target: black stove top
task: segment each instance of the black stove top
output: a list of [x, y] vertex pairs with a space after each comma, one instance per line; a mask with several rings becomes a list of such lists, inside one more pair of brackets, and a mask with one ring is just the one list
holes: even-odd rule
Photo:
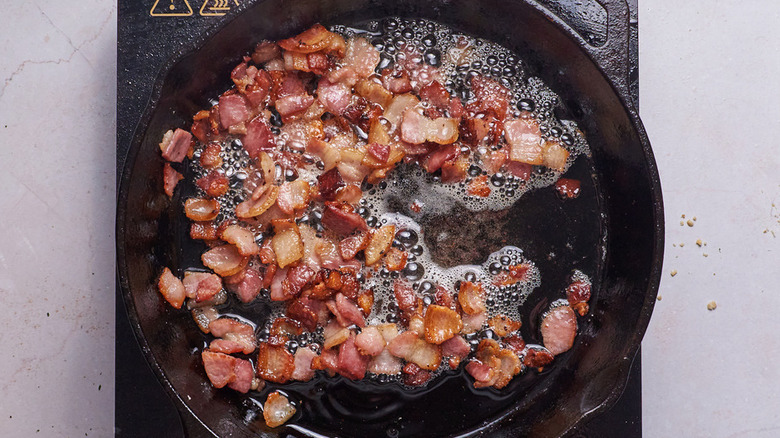
[[[184, 42], [197, 37], [220, 23], [236, 1], [210, 0], [156, 0], [140, 1], [120, 0], [118, 26], [117, 183], [136, 126], [151, 96], [152, 85], [159, 71]], [[122, 438], [153, 436], [178, 437], [212, 437], [210, 433], [197, 423], [190, 421], [183, 424], [174, 404], [169, 398], [144, 358], [133, 333], [117, 283], [116, 314], [116, 412], [115, 418], [116, 436]], [[607, 438], [622, 438], [641, 437], [641, 352], [638, 352], [630, 371], [628, 383], [623, 394], [614, 406], [571, 432], [568, 437]], [[590, 41], [596, 41], [604, 35], [605, 27], [595, 0], [538, 0], [544, 5], [571, 24], [573, 28]], [[630, 90], [634, 105], [638, 106], [638, 55], [637, 0], [627, 0], [631, 12], [630, 59]]]

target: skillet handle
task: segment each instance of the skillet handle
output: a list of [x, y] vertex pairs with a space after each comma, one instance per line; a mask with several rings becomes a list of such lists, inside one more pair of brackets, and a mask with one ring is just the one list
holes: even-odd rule
[[615, 87], [627, 105], [633, 106], [630, 89], [629, 68], [630, 63], [629, 54], [629, 49], [631, 33], [630, 22], [630, 11], [626, 0], [596, 0], [603, 6], [607, 13], [607, 40], [602, 46], [593, 46], [587, 42], [583, 45]]

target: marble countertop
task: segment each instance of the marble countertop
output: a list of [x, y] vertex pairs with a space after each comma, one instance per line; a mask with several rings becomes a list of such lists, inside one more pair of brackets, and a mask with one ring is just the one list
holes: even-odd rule
[[[778, 148], [780, 85], [780, 3], [728, 0], [718, 2], [657, 0], [640, 0], [640, 111], [655, 151], [664, 192], [667, 228], [664, 270], [657, 304], [643, 344], [643, 428], [645, 437], [772, 437], [780, 435], [780, 321], [775, 314], [780, 308], [780, 160]], [[47, 436], [112, 436], [114, 409], [114, 255], [116, 55], [116, 3], [107, 1], [54, 2], [40, 1], [0, 3], [4, 24], [0, 29], [0, 213], [0, 308], [4, 309], [0, 337], [0, 435], [10, 437]]]

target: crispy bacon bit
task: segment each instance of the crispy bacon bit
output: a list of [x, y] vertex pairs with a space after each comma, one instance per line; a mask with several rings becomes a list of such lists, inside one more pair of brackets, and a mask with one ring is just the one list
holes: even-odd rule
[[300, 292], [311, 280], [314, 277], [315, 273], [309, 266], [301, 264], [297, 266], [292, 267], [287, 270], [286, 277], [282, 282], [281, 289], [281, 296], [277, 296], [273, 290], [271, 296], [272, 300], [279, 301], [287, 300], [297, 296]]
[[543, 151], [541, 145], [541, 132], [538, 122], [532, 119], [513, 119], [505, 122], [504, 126], [506, 139], [510, 147], [510, 158], [511, 160], [533, 165], [541, 165], [544, 161]]
[[424, 101], [428, 102], [435, 107], [441, 110], [444, 110], [448, 108], [450, 103], [450, 94], [439, 82], [434, 80], [434, 81], [420, 89], [420, 98]]
[[209, 327], [210, 323], [217, 319], [219, 316], [218, 311], [214, 307], [208, 306], [198, 307], [192, 309], [191, 312], [193, 319], [196, 323], [199, 329], [204, 333], [210, 333]]
[[519, 355], [524, 351], [526, 344], [522, 337], [517, 334], [513, 334], [515, 335], [508, 336], [503, 339], [504, 344], [510, 349]]
[[513, 265], [508, 267], [507, 271], [503, 271], [496, 275], [493, 280], [493, 284], [497, 286], [503, 286], [516, 284], [517, 282], [525, 280], [529, 265], [525, 264], [520, 264], [518, 265]]
[[319, 316], [325, 307], [322, 302], [310, 299], [306, 297], [298, 297], [290, 302], [288, 305], [286, 314], [291, 318], [299, 322], [306, 330], [311, 331], [315, 330], [319, 321]]
[[323, 226], [341, 236], [345, 236], [357, 231], [367, 231], [368, 227], [364, 219], [358, 213], [354, 212], [354, 208], [348, 204], [340, 204], [332, 202], [326, 202], [321, 221]]
[[554, 360], [554, 356], [550, 352], [545, 349], [541, 348], [529, 348], [527, 351], [523, 361], [523, 364], [528, 367], [536, 368], [540, 368], [545, 366], [549, 364]]
[[274, 428], [280, 426], [289, 420], [296, 412], [295, 406], [283, 395], [277, 391], [275, 391], [269, 395], [263, 407], [263, 417], [268, 427]]
[[255, 350], [256, 344], [256, 340], [254, 332], [254, 328], [250, 325], [231, 318], [220, 318], [213, 321], [209, 324], [210, 333], [216, 337], [239, 344], [243, 347], [243, 354], [249, 354]]
[[520, 329], [522, 322], [513, 320], [504, 315], [496, 315], [488, 320], [488, 325], [498, 336], [503, 337]]
[[222, 159], [220, 155], [221, 149], [221, 145], [218, 143], [210, 143], [205, 147], [201, 153], [200, 160], [201, 166], [207, 169], [216, 168], [222, 166]]
[[178, 172], [171, 166], [169, 162], [164, 163], [163, 175], [164, 187], [164, 191], [169, 198], [173, 197], [173, 192], [179, 181], [183, 180], [183, 175]]
[[420, 386], [426, 383], [431, 378], [431, 374], [429, 371], [421, 369], [420, 367], [415, 364], [410, 362], [405, 365], [402, 370], [403, 374], [403, 381], [405, 385], [412, 386]]
[[276, 256], [277, 263], [280, 268], [284, 268], [297, 261], [303, 257], [303, 244], [300, 233], [297, 226], [293, 220], [273, 220], [274, 229], [276, 234], [273, 236], [271, 245]]
[[500, 120], [505, 119], [511, 97], [511, 92], [496, 81], [480, 75], [473, 76], [471, 83], [472, 90], [476, 100], [476, 111], [483, 113], [491, 113]]
[[564, 178], [560, 178], [555, 184], [555, 188], [561, 197], [565, 199], [572, 199], [578, 197], [580, 192], [580, 181], [575, 179]]
[[384, 350], [386, 343], [380, 331], [374, 326], [368, 326], [362, 330], [362, 332], [355, 337], [355, 344], [362, 355], [369, 356], [376, 356]]
[[581, 316], [583, 316], [587, 314], [589, 310], [589, 306], [587, 302], [589, 301], [591, 293], [591, 285], [585, 281], [579, 280], [570, 284], [566, 289], [567, 299], [575, 311]]
[[211, 221], [215, 219], [219, 212], [219, 205], [217, 201], [213, 200], [198, 198], [191, 198], [186, 200], [184, 208], [186, 217], [193, 221], [199, 222], [202, 221]]
[[457, 312], [447, 307], [436, 305], [429, 305], [425, 314], [425, 337], [426, 341], [432, 344], [441, 344], [445, 341], [451, 338], [461, 330], [463, 325], [460, 317]]
[[165, 267], [158, 281], [158, 289], [168, 303], [175, 308], [180, 309], [186, 296], [185, 288], [181, 281], [177, 277], [173, 275], [169, 268]]
[[278, 383], [285, 383], [291, 379], [294, 368], [294, 357], [287, 350], [284, 346], [274, 346], [263, 342], [258, 347], [259, 350], [257, 364], [257, 370], [260, 377], [267, 381]]
[[365, 257], [365, 263], [367, 266], [371, 266], [378, 262], [391, 246], [395, 233], [395, 225], [385, 225], [372, 233], [370, 240], [364, 251]]
[[385, 266], [388, 270], [393, 271], [400, 271], [404, 269], [407, 263], [408, 254], [407, 252], [394, 247], [391, 247], [387, 252], [385, 259]]
[[222, 289], [222, 279], [217, 275], [204, 272], [189, 272], [185, 272], [183, 283], [187, 297], [196, 300], [196, 302], [202, 302], [210, 299]]
[[370, 289], [363, 292], [357, 296], [357, 304], [365, 316], [367, 316], [370, 314], [373, 307], [374, 299], [374, 295], [373, 290]]
[[466, 369], [475, 379], [474, 387], [478, 388], [492, 386], [498, 389], [502, 388], [508, 384], [514, 376], [522, 370], [522, 364], [516, 354], [512, 350], [500, 348], [496, 341], [489, 339], [484, 339], [480, 343], [477, 349], [476, 358], [467, 365]]
[[345, 184], [337, 168], [333, 168], [328, 171], [318, 176], [318, 183], [320, 196], [325, 200], [332, 200], [335, 198], [337, 191], [345, 185]]
[[555, 356], [569, 350], [573, 345], [576, 334], [577, 324], [576, 316], [570, 305], [563, 305], [554, 308], [547, 313], [544, 317], [541, 326], [541, 332], [544, 346]]
[[490, 195], [491, 189], [489, 183], [489, 177], [486, 175], [480, 175], [472, 180], [467, 187], [467, 193], [473, 196], [486, 197]]
[[214, 170], [196, 181], [196, 185], [202, 189], [208, 197], [215, 198], [226, 194], [229, 188], [229, 181], [227, 177], [219, 171]]
[[197, 240], [216, 240], [218, 237], [218, 230], [216, 225], [210, 221], [205, 222], [192, 222], [190, 228], [190, 238]]
[[243, 219], [255, 217], [259, 216], [267, 211], [277, 200], [279, 192], [279, 187], [267, 184], [261, 186], [253, 193], [251, 197], [236, 206], [236, 216]]
[[480, 283], [474, 283], [466, 281], [462, 281], [459, 289], [458, 300], [463, 310], [466, 314], [472, 315], [481, 313], [486, 311], [485, 302], [485, 293], [484, 289]]
[[164, 135], [162, 141], [159, 145], [162, 152], [162, 157], [168, 161], [173, 162], [181, 162], [190, 150], [192, 138], [192, 134], [182, 129], [177, 129], [174, 131], [168, 130]]
[[278, 41], [278, 46], [285, 50], [306, 54], [322, 51], [327, 54], [331, 53], [339, 57], [343, 57], [346, 49], [346, 44], [343, 38], [339, 35], [328, 31], [325, 27], [320, 24], [315, 24], [310, 28], [298, 35], [294, 37]]
[[211, 269], [219, 275], [224, 277], [236, 274], [243, 269], [247, 262], [247, 258], [241, 255], [235, 245], [228, 244], [213, 248], [201, 255], [201, 259], [204, 265]]

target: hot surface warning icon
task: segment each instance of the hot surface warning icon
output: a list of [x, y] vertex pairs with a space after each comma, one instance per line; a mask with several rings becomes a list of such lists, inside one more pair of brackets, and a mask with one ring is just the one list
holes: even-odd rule
[[156, 0], [150, 11], [151, 16], [189, 16], [193, 15], [193, 11], [189, 4], [188, 0]]
[[239, 5], [238, 0], [205, 0], [200, 10], [200, 14], [204, 16], [221, 16], [226, 14], [230, 10], [233, 5], [237, 6]]

